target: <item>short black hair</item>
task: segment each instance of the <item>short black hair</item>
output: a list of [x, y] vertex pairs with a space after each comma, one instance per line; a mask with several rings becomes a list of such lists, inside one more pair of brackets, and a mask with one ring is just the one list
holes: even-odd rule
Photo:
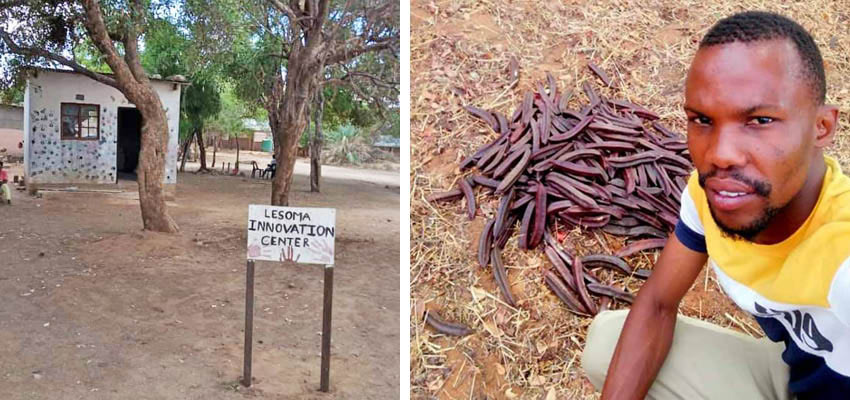
[[759, 11], [745, 11], [725, 18], [717, 22], [705, 35], [700, 43], [699, 48], [735, 42], [747, 43], [751, 42], [776, 39], [786, 39], [791, 41], [795, 46], [802, 62], [804, 77], [808, 80], [817, 104], [823, 104], [825, 100], [826, 84], [823, 60], [817, 45], [808, 31], [793, 20], [775, 13]]

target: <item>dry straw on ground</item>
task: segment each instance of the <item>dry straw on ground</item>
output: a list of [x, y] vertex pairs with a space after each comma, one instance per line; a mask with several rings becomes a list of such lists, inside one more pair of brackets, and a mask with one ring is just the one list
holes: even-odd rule
[[[614, 88], [603, 90], [604, 94], [628, 99], [660, 113], [665, 124], [683, 133], [684, 121], [681, 104], [685, 73], [698, 42], [707, 29], [720, 18], [745, 9], [770, 10], [792, 17], [812, 32], [825, 58], [828, 87], [827, 102], [839, 105], [842, 112], [838, 137], [829, 153], [838, 158], [844, 168], [850, 168], [850, 142], [847, 135], [850, 92], [850, 1], [793, 2], [783, 6], [773, 1], [702, 2], [684, 1], [600, 1], [550, 2], [518, 1], [414, 1], [411, 5], [411, 348], [411, 397], [416, 398], [463, 399], [496, 398], [597, 398], [579, 364], [589, 319], [570, 314], [543, 283], [540, 268], [549, 264], [538, 251], [519, 251], [513, 238], [504, 253], [509, 279], [519, 301], [516, 310], [502, 302], [490, 271], [478, 269], [475, 259], [476, 240], [484, 224], [484, 215], [492, 216], [497, 204], [484, 202], [475, 221], [466, 221], [462, 203], [430, 205], [423, 198], [434, 191], [449, 189], [462, 176], [457, 167], [458, 161], [495, 136], [484, 124], [467, 114], [460, 106], [470, 104], [510, 115], [525, 90], [531, 90], [550, 70], [560, 85], [578, 93], [581, 82], [594, 77], [585, 68], [589, 60], [603, 67], [615, 80]], [[680, 312], [760, 337], [760, 329], [721, 294], [711, 274], [701, 276], [682, 304]], [[622, 243], [621, 239], [603, 233], [574, 230], [567, 237], [580, 252], [614, 252]], [[424, 326], [422, 318], [424, 310], [436, 310], [443, 318], [469, 325], [476, 333], [463, 338], [445, 337]], [[520, 64], [520, 82], [512, 87], [507, 65], [513, 56]], [[654, 254], [631, 257], [630, 262], [651, 265]], [[622, 284], [635, 289], [638, 283], [620, 280]]]

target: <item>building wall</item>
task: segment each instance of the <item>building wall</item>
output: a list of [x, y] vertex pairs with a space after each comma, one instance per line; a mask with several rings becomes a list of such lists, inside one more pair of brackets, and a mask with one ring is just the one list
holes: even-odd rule
[[[48, 71], [39, 71], [36, 77], [31, 77], [27, 82], [24, 117], [26, 174], [31, 183], [115, 183], [117, 179], [116, 169], [117, 159], [117, 112], [119, 107], [134, 107], [118, 90], [78, 74]], [[100, 139], [96, 141], [64, 140], [60, 139], [60, 106], [62, 102], [100, 104]], [[180, 86], [175, 91], [171, 82], [153, 81], [152, 85], [159, 95], [166, 113], [169, 133], [165, 171], [165, 183], [176, 184], [177, 148], [179, 117]], [[84, 95], [84, 100], [75, 100], [78, 94]]]
[[23, 130], [23, 107], [0, 104], [0, 129], [6, 129]]
[[18, 144], [23, 140], [23, 107], [6, 105], [0, 105], [0, 149], [6, 149], [6, 155], [19, 157], [23, 155], [23, 150], [18, 148]]
[[5, 154], [14, 157], [19, 157], [23, 155], [23, 150], [18, 148], [19, 143], [23, 140], [23, 130], [0, 128], [0, 149], [6, 149]]
[[271, 139], [271, 134], [270, 132], [262, 131], [254, 131], [253, 134], [253, 141], [256, 142], [260, 143], [264, 141], [266, 139]]

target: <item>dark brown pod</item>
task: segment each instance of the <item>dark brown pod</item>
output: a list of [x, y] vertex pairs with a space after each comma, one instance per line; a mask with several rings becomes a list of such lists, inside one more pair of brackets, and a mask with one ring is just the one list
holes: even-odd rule
[[529, 249], [529, 244], [532, 233], [531, 230], [532, 221], [534, 214], [535, 202], [529, 202], [524, 212], [523, 216], [521, 220], [520, 229], [520, 235], [518, 239], [518, 246], [522, 249]]
[[491, 250], [491, 261], [493, 265], [494, 278], [501, 290], [506, 303], [513, 307], [516, 307], [516, 302], [511, 292], [507, 279], [507, 272], [502, 262], [501, 255], [499, 248], [496, 247]]
[[467, 201], [467, 206], [468, 218], [472, 221], [475, 217], [476, 207], [475, 196], [472, 187], [471, 180], [468, 176], [467, 178], [462, 179], [458, 182], [461, 190], [463, 193]]
[[591, 62], [587, 65], [593, 73], [607, 86], [611, 87], [611, 80], [605, 72], [605, 71], [595, 64]]
[[492, 246], [493, 229], [494, 221], [493, 219], [489, 219], [486, 224], [480, 235], [479, 240], [478, 261], [481, 268], [485, 268], [489, 264], [490, 250]]
[[633, 242], [617, 251], [615, 254], [618, 257], [626, 257], [641, 251], [645, 250], [658, 248], [662, 248], [666, 245], [667, 239], [646, 239]]
[[430, 202], [449, 201], [456, 200], [463, 197], [463, 192], [459, 189], [453, 189], [448, 191], [442, 192], [438, 192], [432, 193], [426, 197], [426, 201]]
[[572, 272], [567, 266], [556, 249], [553, 247], [547, 244], [544, 249], [545, 254], [561, 277], [563, 278], [567, 285], [571, 290], [576, 290], [575, 284], [573, 280]]
[[557, 275], [550, 270], [546, 269], [544, 272], [544, 281], [556, 295], [567, 307], [570, 311], [585, 315], [589, 314], [588, 312], [578, 299], [572, 294], [570, 290]]
[[488, 124], [494, 132], [499, 132], [500, 128], [496, 118], [492, 113], [476, 107], [470, 106], [464, 106], [465, 111], [466, 110], [471, 114], [477, 117]]
[[630, 304], [633, 303], [635, 296], [631, 294], [611, 286], [607, 285], [592, 283], [588, 283], [587, 286], [588, 291], [594, 294], [601, 296], [608, 296], [616, 299]]
[[474, 332], [466, 326], [458, 323], [451, 323], [442, 319], [433, 311], [428, 310], [425, 315], [425, 323], [433, 328], [437, 331], [444, 334], [454, 336], [465, 336]]
[[495, 238], [495, 246], [500, 249], [504, 249], [508, 240], [509, 240], [513, 233], [515, 224], [518, 218], [516, 214], [510, 214], [505, 222], [505, 226], [501, 233]]
[[577, 292], [579, 295], [579, 299], [585, 307], [585, 308], [591, 315], [595, 315], [599, 311], [596, 304], [587, 291], [584, 280], [584, 269], [580, 257], [574, 257], [572, 267], [573, 275], [573, 279], [576, 286]]
[[529, 248], [536, 248], [543, 236], [543, 233], [546, 228], [546, 218], [547, 214], [546, 201], [547, 192], [546, 188], [539, 180], [537, 183], [537, 192], [535, 198], [535, 211], [534, 224], [531, 237], [528, 244]]

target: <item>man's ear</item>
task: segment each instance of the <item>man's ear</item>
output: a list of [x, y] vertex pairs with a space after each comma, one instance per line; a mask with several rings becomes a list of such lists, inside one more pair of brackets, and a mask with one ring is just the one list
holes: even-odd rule
[[838, 107], [831, 105], [823, 105], [818, 108], [815, 123], [816, 135], [815, 146], [819, 148], [824, 148], [832, 144], [837, 126], [838, 122]]

